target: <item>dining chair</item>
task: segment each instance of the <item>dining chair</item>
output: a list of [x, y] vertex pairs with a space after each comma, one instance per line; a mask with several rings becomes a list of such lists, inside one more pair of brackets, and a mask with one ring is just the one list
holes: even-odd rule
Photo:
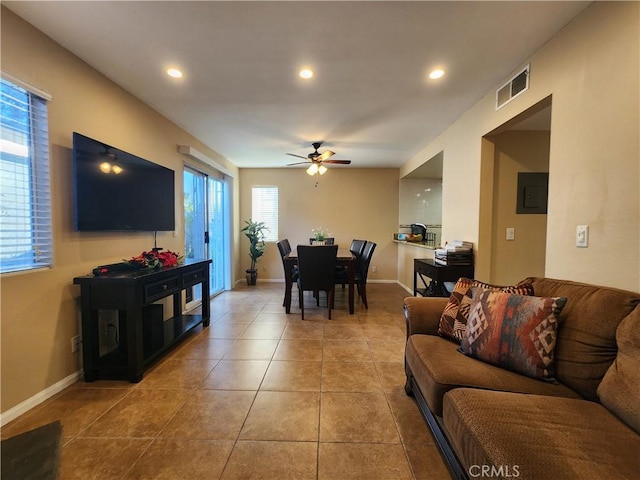
[[337, 245], [297, 245], [298, 263], [298, 277], [297, 281], [299, 294], [299, 306], [301, 310], [302, 320], [304, 320], [304, 302], [303, 291], [312, 291], [317, 294], [316, 301], [319, 306], [319, 292], [324, 290], [327, 294], [328, 318], [331, 319], [331, 312], [335, 287], [334, 278], [338, 247]]
[[[355, 260], [354, 271], [357, 272], [360, 270], [360, 266], [362, 262], [362, 254], [367, 241], [358, 239], [353, 239], [350, 246], [350, 252], [355, 256]], [[342, 284], [342, 289], [344, 289], [347, 282], [347, 268], [343, 266], [336, 266], [336, 284]]]
[[362, 255], [364, 248], [367, 243], [367, 240], [365, 240], [353, 239], [350, 246], [350, 250], [356, 257], [360, 257]]
[[311, 237], [310, 239], [309, 237], [309, 245], [334, 245], [335, 243], [335, 238], [333, 237], [325, 237], [325, 239], [320, 241], [315, 239], [316, 238]]
[[[285, 278], [290, 275], [292, 284], [297, 281], [297, 268], [288, 271], [287, 266], [285, 260], [286, 256], [291, 252], [291, 248], [290, 243], [288, 239], [284, 239], [277, 242], [277, 246], [281, 257]], [[286, 296], [287, 292], [285, 290], [285, 298], [283, 301], [283, 306], [287, 305], [286, 304]]]
[[355, 281], [357, 285], [359, 295], [362, 299], [364, 306], [368, 309], [367, 293], [366, 289], [368, 273], [371, 260], [375, 249], [377, 245], [375, 242], [367, 242], [363, 250], [361, 263], [358, 270], [356, 270], [356, 276]]
[[364, 250], [368, 240], [353, 239], [351, 243], [350, 248], [351, 253], [355, 256], [356, 260], [355, 261], [355, 271], [358, 272], [360, 271], [362, 263]]
[[[375, 242], [366, 241], [362, 253], [359, 259], [356, 255], [356, 262], [354, 266], [354, 282], [357, 288], [358, 295], [362, 300], [366, 309], [368, 309], [368, 304], [366, 288], [369, 266], [375, 249], [377, 245]], [[334, 279], [334, 283], [344, 285], [348, 282], [346, 269], [344, 272], [338, 271]]]

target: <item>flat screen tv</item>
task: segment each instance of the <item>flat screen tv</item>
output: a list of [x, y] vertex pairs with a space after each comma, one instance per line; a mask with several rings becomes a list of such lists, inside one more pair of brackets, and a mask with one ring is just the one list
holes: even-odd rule
[[175, 190], [174, 171], [75, 132], [73, 132], [73, 171], [75, 214], [75, 227], [77, 231], [171, 231], [175, 229]]

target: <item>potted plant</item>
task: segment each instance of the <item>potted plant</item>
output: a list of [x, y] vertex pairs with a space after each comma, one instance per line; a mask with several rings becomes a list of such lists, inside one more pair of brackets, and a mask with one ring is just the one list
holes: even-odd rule
[[312, 228], [312, 233], [315, 240], [314, 243], [317, 244], [324, 244], [326, 238], [330, 236], [330, 232], [329, 234], [323, 227], [317, 227], [313, 229]]
[[326, 234], [325, 230], [321, 227], [317, 227], [317, 228], [312, 229], [312, 233], [314, 236], [315, 240], [320, 242], [325, 240]]
[[257, 275], [256, 264], [258, 259], [263, 255], [266, 245], [264, 241], [264, 231], [268, 229], [264, 222], [255, 222], [250, 219], [243, 222], [247, 225], [240, 231], [246, 235], [250, 243], [249, 253], [251, 260], [250, 269], [246, 270], [247, 285], [255, 285], [257, 280]]

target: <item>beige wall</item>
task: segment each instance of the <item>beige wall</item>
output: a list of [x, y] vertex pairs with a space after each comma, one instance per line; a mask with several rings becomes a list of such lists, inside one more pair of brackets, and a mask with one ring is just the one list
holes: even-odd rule
[[[484, 136], [520, 113], [551, 95], [552, 99], [549, 204], [546, 243], [545, 275], [552, 277], [570, 279], [640, 291], [640, 31], [640, 2], [596, 2], [534, 54], [530, 60], [531, 74], [529, 90], [495, 112], [495, 95], [492, 91], [400, 169], [401, 177], [417, 168], [423, 160], [444, 151], [443, 182], [443, 240], [458, 238], [477, 242], [476, 276], [487, 274], [491, 250], [479, 228], [480, 218], [486, 221], [487, 212], [481, 212], [481, 180], [491, 177], [492, 172], [481, 171], [481, 152], [488, 146], [481, 140]], [[585, 249], [575, 247], [575, 227], [582, 224], [590, 225], [590, 247]]]
[[[397, 244], [398, 246], [398, 282], [409, 294], [413, 295], [414, 275], [414, 259], [433, 259], [435, 252], [434, 250], [415, 245], [408, 242], [402, 242]], [[418, 288], [424, 288], [422, 282], [418, 278]]]
[[[253, 186], [277, 186], [279, 193], [279, 239], [288, 238], [293, 248], [298, 244], [308, 244], [313, 228], [322, 227], [328, 230], [339, 245], [348, 248], [353, 238], [364, 239], [378, 243], [370, 266], [377, 266], [377, 272], [368, 271], [370, 281], [397, 279], [397, 246], [392, 240], [398, 224], [398, 197], [399, 180], [397, 169], [361, 169], [349, 167], [345, 168], [331, 168], [322, 176], [309, 177], [302, 168], [280, 169], [240, 169], [240, 191], [241, 221], [251, 218], [251, 190]], [[268, 243], [264, 256], [258, 261], [258, 280], [283, 280], [283, 270], [277, 247], [274, 243]], [[240, 241], [240, 269], [237, 273], [237, 278], [244, 278], [244, 270], [249, 267], [248, 242], [244, 234]]]
[[[79, 354], [71, 354], [70, 339], [79, 333], [78, 297], [80, 288], [72, 284], [73, 278], [90, 272], [97, 265], [117, 262], [153, 247], [153, 233], [76, 233], [73, 228], [71, 165], [72, 132], [76, 131], [176, 170], [176, 211], [181, 212], [183, 156], [177, 153], [177, 144], [191, 145], [237, 174], [235, 167], [156, 112], [142, 103], [3, 7], [2, 12], [2, 70], [52, 94], [49, 110], [51, 181], [53, 214], [54, 268], [41, 272], [3, 275], [1, 279], [1, 350], [2, 412], [6, 411], [79, 371]], [[184, 243], [182, 213], [177, 213], [175, 237], [169, 232], [158, 233], [158, 245], [182, 252]]]
[[[516, 214], [517, 192], [517, 178], [519, 172], [547, 172], [549, 165], [549, 132], [541, 131], [508, 131], [490, 138], [495, 145], [494, 160], [493, 202], [491, 252], [491, 272], [488, 281], [495, 284], [506, 285], [513, 284], [529, 276], [545, 276], [546, 236], [547, 214]], [[506, 240], [506, 231], [508, 227], [515, 229], [515, 239], [511, 241]]]

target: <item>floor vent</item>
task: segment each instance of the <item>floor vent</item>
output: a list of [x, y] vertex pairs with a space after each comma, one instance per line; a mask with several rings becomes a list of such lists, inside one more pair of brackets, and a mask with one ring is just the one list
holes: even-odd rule
[[496, 91], [496, 110], [497, 110], [524, 92], [529, 88], [529, 83], [530, 65], [527, 65], [525, 68]]

